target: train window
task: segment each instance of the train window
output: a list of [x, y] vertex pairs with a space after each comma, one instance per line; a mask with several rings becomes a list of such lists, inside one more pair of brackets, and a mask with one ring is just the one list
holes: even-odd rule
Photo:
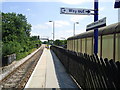
[[72, 50], [72, 41], [70, 39], [70, 50]]
[[74, 40], [72, 40], [72, 49], [74, 52]]
[[78, 51], [78, 38], [77, 40], [77, 53]]
[[67, 41], [67, 50], [68, 48], [68, 42], [70, 41]]
[[85, 38], [83, 38], [82, 41], [82, 53], [85, 53]]
[[67, 40], [67, 48], [69, 51], [69, 40]]
[[104, 58], [113, 59], [113, 34], [111, 35], [104, 35], [102, 38], [102, 57]]
[[98, 55], [100, 58], [101, 49], [101, 45], [100, 47], [101, 43], [100, 41], [101, 39], [99, 35], [98, 40]]
[[81, 39], [78, 39], [78, 52], [81, 52], [81, 48], [82, 44], [81, 43]]
[[70, 40], [70, 50], [72, 50], [72, 40]]
[[71, 39], [71, 51], [73, 48], [73, 43]]
[[71, 47], [70, 43], [70, 39], [68, 44], [69, 46], [69, 51]]
[[86, 51], [87, 49], [87, 54], [90, 54], [91, 56], [92, 52], [92, 46], [93, 48], [92, 43], [92, 37], [88, 38], [87, 39], [87, 47]]
[[72, 47], [71, 41], [71, 39], [69, 44], [70, 46], [70, 51]]
[[120, 33], [118, 34], [116, 34], [116, 49], [115, 56], [116, 54], [115, 59], [116, 61], [120, 61]]
[[77, 53], [77, 48], [78, 44], [77, 43], [77, 38], [75, 41], [75, 50]]

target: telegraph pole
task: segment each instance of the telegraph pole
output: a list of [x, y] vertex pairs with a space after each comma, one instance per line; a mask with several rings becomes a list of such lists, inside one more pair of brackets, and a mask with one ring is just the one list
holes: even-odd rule
[[[94, 54], [97, 55], [98, 51], [98, 28], [95, 28], [94, 31]], [[94, 22], [97, 21], [98, 21], [98, 0], [94, 0]]]

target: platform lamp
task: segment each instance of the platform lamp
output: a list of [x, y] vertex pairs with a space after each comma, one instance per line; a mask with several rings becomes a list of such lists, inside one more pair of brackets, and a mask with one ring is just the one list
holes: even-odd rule
[[54, 26], [55, 22], [54, 21], [50, 21], [48, 22], [53, 22], [53, 41], [54, 43], [55, 33], [55, 24]]
[[79, 24], [79, 22], [75, 22], [74, 25], [73, 30], [73, 34], [75, 37], [75, 24]]

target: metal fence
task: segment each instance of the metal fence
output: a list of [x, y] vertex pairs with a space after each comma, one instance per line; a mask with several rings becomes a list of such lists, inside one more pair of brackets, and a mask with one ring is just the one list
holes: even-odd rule
[[71, 51], [55, 46], [51, 46], [51, 50], [53, 50], [53, 51], [57, 56], [60, 60], [66, 69], [68, 73], [72, 75], [77, 82], [83, 89], [87, 89], [91, 88], [94, 89], [98, 88], [102, 89], [103, 88], [105, 89], [112, 88], [116, 89], [120, 88], [120, 62], [114, 62], [114, 60], [108, 60], [107, 58], [103, 59], [102, 58], [98, 58], [98, 56], [94, 55], [88, 56], [90, 55], [75, 52]]

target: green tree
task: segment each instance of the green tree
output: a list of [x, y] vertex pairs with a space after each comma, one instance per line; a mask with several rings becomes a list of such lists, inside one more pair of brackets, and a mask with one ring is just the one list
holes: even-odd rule
[[32, 36], [32, 37], [30, 36], [31, 28], [31, 23], [30, 25], [27, 21], [27, 18], [23, 15], [22, 14], [10, 13], [2, 13], [2, 40], [3, 56], [8, 55], [14, 53], [18, 54], [26, 52], [30, 51], [28, 50], [31, 49], [37, 46], [35, 45], [37, 44], [41, 44], [41, 41], [39, 40], [39, 36]]
[[54, 44], [58, 46], [63, 46], [67, 44], [67, 40], [58, 40], [58, 39], [54, 41]]
[[23, 41], [27, 39], [27, 37], [31, 36], [30, 35], [31, 27], [31, 25], [27, 23], [27, 19], [22, 14], [8, 13], [2, 13], [2, 28], [3, 32], [2, 30], [3, 39], [2, 37], [3, 41], [3, 42], [12, 41], [16, 41], [23, 40]]

